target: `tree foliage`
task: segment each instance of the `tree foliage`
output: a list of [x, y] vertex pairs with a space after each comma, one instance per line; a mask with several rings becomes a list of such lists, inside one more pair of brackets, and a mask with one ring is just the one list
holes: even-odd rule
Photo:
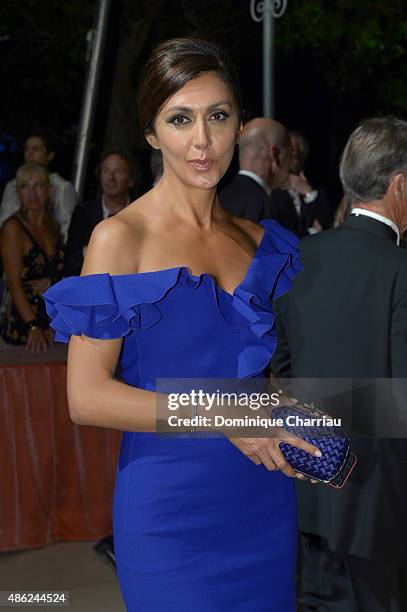
[[[326, 112], [325, 139], [330, 138], [330, 166], [336, 168], [338, 153], [351, 126], [363, 115], [377, 113], [393, 113], [403, 116], [407, 94], [407, 64], [404, 60], [407, 48], [407, 5], [404, 0], [289, 0], [286, 15], [276, 22], [276, 85], [279, 116], [290, 125], [304, 126], [310, 109], [309, 97], [320, 115], [328, 104], [333, 110], [331, 119]], [[252, 23], [249, 10], [250, 0], [112, 0], [112, 30], [116, 43], [109, 48], [95, 132], [95, 151], [105, 146], [123, 146], [129, 148], [137, 142], [135, 93], [140, 68], [152, 47], [163, 38], [188, 34], [208, 36], [225, 44], [240, 69], [244, 95], [251, 114], [261, 113], [261, 25]], [[0, 100], [0, 131], [7, 129], [20, 138], [34, 124], [47, 124], [61, 132], [78, 122], [87, 66], [87, 35], [92, 27], [96, 0], [2, 0], [0, 4], [0, 77], [3, 88]], [[313, 123], [310, 129], [317, 131]]]
[[404, 113], [407, 90], [407, 66], [405, 60], [407, 45], [407, 5], [404, 0], [365, 0], [358, 2], [351, 0], [326, 1], [322, 0], [295, 0], [288, 3], [288, 11], [278, 24], [277, 43], [280, 55], [287, 61], [296, 62], [299, 56], [306, 57], [310, 68], [319, 72], [331, 89], [339, 94], [359, 94], [367, 88], [371, 95], [376, 96], [377, 106], [395, 113]]
[[86, 68], [87, 33], [92, 26], [94, 3], [90, 0], [74, 1], [68, 0], [1, 0], [0, 35], [0, 52], [2, 57], [0, 75], [5, 94], [2, 98], [2, 120], [20, 127], [20, 131], [24, 131], [34, 121], [45, 121], [58, 124], [61, 119], [68, 121], [73, 108], [77, 110], [82, 93], [81, 88]]

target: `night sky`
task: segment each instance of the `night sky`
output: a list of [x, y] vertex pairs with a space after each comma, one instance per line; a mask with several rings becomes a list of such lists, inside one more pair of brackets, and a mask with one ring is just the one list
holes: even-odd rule
[[[404, 100], [407, 96], [405, 56], [407, 35], [407, 9], [401, 1], [382, 2], [366, 0], [355, 5], [347, 0], [307, 2], [303, 0], [290, 0], [286, 14], [276, 24], [275, 81], [276, 89], [275, 116], [289, 128], [302, 130], [310, 142], [311, 150], [307, 171], [312, 183], [326, 188], [334, 205], [339, 201], [341, 194], [337, 171], [339, 156], [349, 134], [361, 118], [375, 114], [395, 113], [402, 116]], [[69, 179], [86, 70], [86, 35], [92, 25], [96, 2], [69, 0], [3, 0], [0, 9], [0, 74], [3, 92], [0, 98], [0, 136], [3, 142], [0, 157], [4, 181], [11, 177], [22, 160], [21, 144], [28, 130], [35, 127], [51, 128], [57, 135], [60, 147], [54, 168]], [[87, 195], [91, 195], [96, 187], [93, 170], [108, 135], [116, 131], [120, 142], [120, 128], [110, 125], [118, 94], [116, 85], [120, 56], [128, 60], [129, 86], [121, 100], [122, 113], [114, 119], [122, 122], [122, 131], [133, 133], [136, 122], [135, 93], [139, 70], [154, 45], [164, 38], [190, 34], [208, 36], [226, 46], [239, 69], [245, 109], [248, 118], [262, 114], [262, 26], [250, 20], [249, 0], [170, 0], [115, 0], [112, 6], [88, 171]], [[149, 185], [148, 154], [140, 138], [134, 135], [130, 146], [141, 167], [140, 191]], [[11, 151], [13, 139], [18, 147]], [[140, 28], [131, 30], [136, 22]]]

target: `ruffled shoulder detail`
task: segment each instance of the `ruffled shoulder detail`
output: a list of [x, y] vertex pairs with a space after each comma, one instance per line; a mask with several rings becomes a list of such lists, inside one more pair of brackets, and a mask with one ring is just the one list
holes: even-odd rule
[[291, 288], [294, 277], [303, 269], [299, 261], [298, 238], [273, 220], [266, 220], [261, 223], [265, 229], [265, 233], [243, 280], [235, 289], [232, 295], [218, 287], [214, 278], [206, 273], [195, 277], [185, 266], [155, 272], [121, 275], [98, 274], [80, 277], [69, 277], [52, 286], [43, 295], [57, 341], [68, 342], [72, 335], [85, 335], [93, 338], [108, 339], [124, 337], [133, 330], [147, 329], [162, 319], [161, 300], [175, 287], [197, 288], [204, 285], [212, 288], [220, 313], [226, 323], [240, 330], [241, 342], [237, 374], [239, 378], [252, 377], [263, 373], [271, 359], [276, 347], [275, 325], [272, 301]]
[[276, 220], [265, 220], [260, 223], [266, 230], [248, 274], [243, 285], [250, 287], [260, 301], [274, 300], [283, 294], [290, 288], [295, 277], [302, 269], [302, 265], [299, 259], [299, 238], [290, 231], [280, 225]]
[[181, 269], [169, 269], [152, 274], [148, 273], [121, 275], [98, 274], [79, 277], [75, 276], [66, 278], [54, 285], [43, 294], [47, 311], [51, 319], [51, 326], [56, 332], [55, 340], [68, 343], [71, 335], [84, 335], [99, 339], [111, 339], [123, 337], [133, 330], [147, 328], [158, 322], [162, 315], [160, 309], [154, 304], [164, 298], [167, 293], [178, 281]]
[[223, 316], [231, 324], [241, 329], [242, 349], [238, 361], [238, 378], [252, 377], [261, 374], [270, 362], [277, 345], [274, 314], [271, 302], [282, 295], [291, 288], [295, 276], [303, 269], [299, 259], [299, 238], [274, 220], [265, 220], [260, 223], [265, 229], [264, 235], [244, 280], [235, 290], [233, 296], [218, 293], [218, 303]]

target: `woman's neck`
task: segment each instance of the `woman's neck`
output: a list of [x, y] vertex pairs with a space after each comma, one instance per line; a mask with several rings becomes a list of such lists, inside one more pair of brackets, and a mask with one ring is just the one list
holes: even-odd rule
[[44, 209], [40, 209], [38, 210], [26, 210], [22, 215], [23, 218], [26, 223], [35, 227], [41, 227], [41, 226], [43, 222], [45, 213]]
[[157, 199], [161, 206], [165, 206], [167, 211], [177, 216], [186, 223], [204, 229], [209, 229], [212, 221], [220, 213], [218, 201], [216, 195], [216, 187], [209, 189], [204, 189], [196, 188], [183, 184], [176, 178], [163, 176], [160, 182], [153, 188], [156, 193]]

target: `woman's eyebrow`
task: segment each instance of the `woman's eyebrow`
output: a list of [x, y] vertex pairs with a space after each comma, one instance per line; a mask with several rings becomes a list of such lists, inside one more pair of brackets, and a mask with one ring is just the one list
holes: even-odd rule
[[[167, 108], [166, 114], [172, 112], [185, 112], [190, 113], [194, 111], [191, 107], [181, 106], [175, 106], [168, 109]], [[206, 109], [209, 111], [220, 106], [228, 106], [232, 109], [232, 106], [230, 102], [226, 101], [220, 101], [216, 103], [211, 105]]]

